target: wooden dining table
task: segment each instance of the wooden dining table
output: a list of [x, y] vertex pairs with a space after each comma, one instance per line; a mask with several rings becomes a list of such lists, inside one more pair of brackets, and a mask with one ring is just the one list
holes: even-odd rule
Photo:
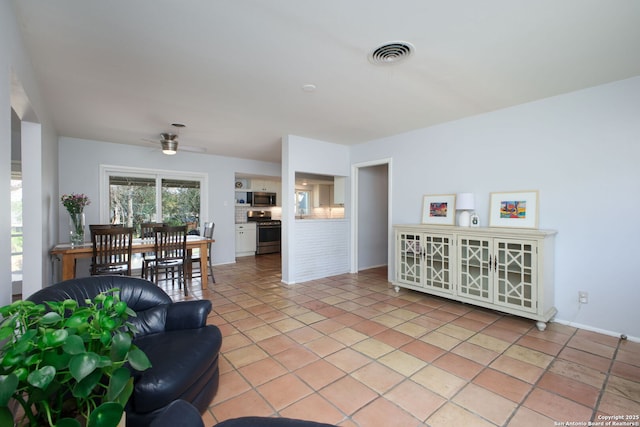
[[[91, 258], [93, 254], [93, 246], [91, 242], [78, 245], [72, 245], [69, 243], [56, 244], [50, 251], [50, 255], [57, 257], [61, 260], [61, 279], [66, 280], [75, 278], [76, 274], [76, 259]], [[216, 242], [214, 239], [206, 238], [201, 236], [187, 235], [187, 260], [189, 261], [185, 267], [185, 276], [189, 279], [192, 277], [190, 260], [194, 249], [199, 249], [201, 271], [205, 272], [208, 265], [208, 244]], [[132, 242], [132, 253], [146, 253], [155, 251], [155, 242], [153, 238], [134, 238]], [[202, 289], [206, 289], [209, 276], [202, 272]]]

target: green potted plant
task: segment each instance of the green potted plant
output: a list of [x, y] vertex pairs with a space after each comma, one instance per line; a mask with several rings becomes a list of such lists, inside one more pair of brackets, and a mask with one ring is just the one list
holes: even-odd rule
[[118, 298], [118, 289], [112, 289], [91, 300], [86, 300], [84, 307], [71, 299], [59, 302], [48, 302], [44, 305], [22, 300], [0, 308], [2, 319], [0, 326], [0, 425], [76, 427], [82, 426], [99, 427], [116, 426], [121, 420], [124, 408], [133, 390], [133, 378], [126, 364], [139, 371], [147, 369], [151, 365], [146, 355], [131, 342], [136, 328], [127, 319], [137, 314]]

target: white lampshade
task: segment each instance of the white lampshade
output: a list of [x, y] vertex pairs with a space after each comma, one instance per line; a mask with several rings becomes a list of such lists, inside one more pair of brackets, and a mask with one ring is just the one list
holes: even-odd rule
[[458, 193], [456, 197], [456, 210], [473, 210], [475, 207], [475, 201], [473, 193]]
[[470, 217], [471, 215], [469, 211], [473, 210], [475, 207], [475, 201], [473, 193], [458, 193], [456, 196], [456, 210], [463, 211], [459, 214], [458, 221], [458, 225], [464, 227], [470, 227]]

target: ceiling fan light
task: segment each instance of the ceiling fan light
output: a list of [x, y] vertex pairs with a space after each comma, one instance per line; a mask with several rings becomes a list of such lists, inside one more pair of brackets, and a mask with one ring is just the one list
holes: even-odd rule
[[175, 155], [177, 152], [178, 142], [174, 140], [166, 140], [166, 139], [161, 141], [162, 151], [164, 154], [169, 155]]

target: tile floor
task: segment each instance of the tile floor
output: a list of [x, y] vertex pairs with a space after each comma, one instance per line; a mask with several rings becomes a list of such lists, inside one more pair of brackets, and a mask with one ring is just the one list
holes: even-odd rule
[[[589, 421], [606, 423], [601, 416], [621, 416], [638, 425], [640, 412], [640, 344], [553, 323], [542, 333], [535, 328], [534, 322], [406, 290], [396, 293], [386, 279], [385, 267], [289, 286], [280, 283], [280, 258], [276, 255], [239, 258], [236, 264], [216, 267], [216, 282], [203, 292], [195, 281], [190, 298], [210, 298], [215, 308], [208, 321], [221, 327], [224, 338], [220, 362], [220, 389], [203, 418], [208, 427], [222, 420], [247, 415], [274, 416], [309, 419], [342, 426], [378, 427], [409, 426], [528, 426], [587, 425]], [[175, 299], [184, 298], [178, 289], [169, 290]]]

